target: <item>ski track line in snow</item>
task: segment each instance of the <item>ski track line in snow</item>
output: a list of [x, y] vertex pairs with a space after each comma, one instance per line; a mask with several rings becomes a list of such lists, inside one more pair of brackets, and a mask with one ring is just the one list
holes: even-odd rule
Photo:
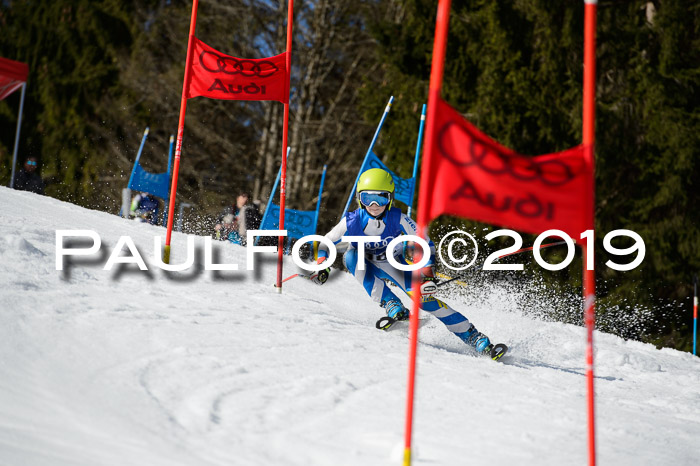
[[[164, 230], [44, 197], [0, 187], [0, 364], [0, 466], [165, 465], [374, 465], [401, 464], [405, 401], [408, 325], [381, 332], [373, 326], [382, 313], [350, 275], [334, 270], [328, 283], [321, 288], [301, 279], [288, 281], [281, 295], [272, 287], [276, 274], [274, 258], [259, 260], [254, 274], [245, 270], [245, 249], [229, 243], [215, 243], [220, 263], [239, 263], [239, 272], [210, 273], [199, 269], [181, 274], [166, 274], [152, 266], [153, 235], [164, 235]], [[414, 432], [414, 464], [562, 465], [587, 463], [585, 359], [585, 328], [527, 317], [517, 310], [516, 294], [505, 283], [470, 290], [469, 300], [454, 293], [444, 297], [495, 341], [504, 341], [511, 349], [500, 364], [476, 355], [432, 317], [421, 312]], [[700, 454], [700, 362], [691, 355], [595, 332], [595, 355], [598, 464], [605, 465], [695, 465]], [[76, 260], [66, 273], [55, 270], [55, 231], [59, 229], [93, 229], [99, 233], [105, 250], [97, 259]], [[124, 266], [107, 273], [101, 268], [121, 235], [130, 235], [149, 266], [149, 274]], [[183, 262], [187, 235], [173, 233], [173, 263]], [[285, 275], [297, 268], [286, 258]], [[201, 251], [203, 238], [194, 239]]]

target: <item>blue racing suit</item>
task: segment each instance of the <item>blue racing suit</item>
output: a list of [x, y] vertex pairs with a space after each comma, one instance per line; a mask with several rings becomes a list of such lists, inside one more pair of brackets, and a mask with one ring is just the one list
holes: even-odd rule
[[[343, 258], [344, 264], [374, 301], [384, 303], [393, 299], [399, 299], [384, 280], [390, 280], [405, 292], [411, 292], [412, 272], [397, 270], [387, 260], [387, 254], [391, 253], [398, 263], [407, 264], [404, 252], [406, 245], [389, 252], [386, 247], [390, 241], [401, 235], [418, 235], [417, 227], [411, 218], [401, 212], [400, 208], [392, 207], [379, 218], [374, 218], [363, 208], [348, 213], [326, 236], [336, 247], [339, 251], [345, 250]], [[421, 309], [434, 315], [453, 333], [464, 340], [469, 336], [472, 326], [467, 318], [442, 301], [432, 296], [422, 296]], [[359, 270], [357, 243], [342, 242], [342, 236], [379, 236], [381, 241], [365, 243], [365, 270]], [[435, 245], [428, 239], [431, 252], [431, 256], [426, 268], [434, 265]], [[328, 256], [328, 249], [321, 243], [319, 247], [319, 258]]]

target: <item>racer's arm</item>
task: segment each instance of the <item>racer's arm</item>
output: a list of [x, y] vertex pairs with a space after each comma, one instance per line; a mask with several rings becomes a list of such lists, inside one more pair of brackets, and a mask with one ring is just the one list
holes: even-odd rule
[[[426, 295], [433, 295], [437, 290], [436, 278], [434, 273], [435, 257], [436, 248], [432, 241], [428, 236], [427, 241], [430, 248], [430, 258], [428, 262], [421, 272], [423, 278], [421, 286], [421, 294]], [[403, 234], [418, 236], [417, 226], [410, 217], [404, 214], [403, 215], [400, 223]]]
[[[341, 242], [341, 238], [346, 235], [347, 231], [346, 217], [343, 217], [339, 223], [329, 232], [324, 236], [334, 244], [337, 249], [347, 249], [348, 243]], [[329, 251], [327, 246], [323, 243], [319, 243], [319, 248], [318, 252], [319, 258], [329, 258]]]
[[[325, 235], [334, 245], [337, 248], [348, 243], [341, 243], [341, 239], [347, 231], [346, 219], [344, 217], [330, 232]], [[310, 277], [311, 281], [319, 285], [324, 284], [328, 279], [331, 269], [331, 264], [327, 264], [327, 268], [320, 271]], [[329, 251], [328, 246], [324, 243], [319, 243], [318, 256], [318, 262], [322, 262], [329, 257]]]
[[[404, 214], [402, 216], [400, 223], [402, 234], [417, 236], [421, 237], [418, 233], [417, 226], [411, 218]], [[435, 263], [435, 259], [436, 249], [434, 244], [430, 238], [427, 238], [427, 241], [430, 248], [430, 259], [425, 267], [422, 271], [424, 276], [434, 276], [432, 269]]]

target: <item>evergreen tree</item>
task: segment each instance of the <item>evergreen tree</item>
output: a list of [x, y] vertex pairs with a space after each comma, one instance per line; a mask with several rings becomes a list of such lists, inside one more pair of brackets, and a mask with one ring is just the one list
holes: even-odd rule
[[[52, 181], [47, 190], [47, 194], [84, 205], [98, 206], [100, 193], [94, 191], [91, 183], [97, 178], [102, 166], [100, 157], [93, 157], [94, 152], [103, 147], [94, 129], [99, 123], [100, 106], [104, 95], [114, 91], [118, 82], [120, 62], [128, 57], [128, 50], [133, 38], [129, 16], [132, 6], [130, 1], [110, 0], [99, 1], [81, 0], [57, 0], [52, 2], [13, 1], [4, 4], [1, 11], [3, 31], [0, 41], [0, 55], [28, 63], [30, 68], [21, 142], [21, 158], [31, 155], [40, 158], [42, 165], [42, 175]], [[7, 179], [11, 171], [10, 160], [3, 155], [3, 178]], [[12, 138], [9, 131], [3, 131], [2, 142], [7, 148]]]
[[[29, 63], [30, 73], [20, 149], [22, 154], [43, 157], [43, 176], [54, 180], [47, 190], [48, 195], [117, 213], [121, 189], [126, 185], [145, 126], [152, 128], [141, 161], [145, 169], [162, 173], [166, 168], [168, 138], [177, 128], [192, 0], [154, 0], [135, 2], [127, 0], [60, 0], [43, 4], [26, 0], [14, 0], [0, 4], [0, 23], [4, 29], [0, 41], [0, 55]], [[362, 75], [375, 66], [368, 58], [371, 44], [361, 15], [368, 2], [333, 2], [329, 0], [314, 0], [296, 3], [293, 54], [290, 139], [293, 150], [288, 176], [288, 206], [296, 208], [313, 208], [324, 162], [329, 164], [328, 184], [346, 183], [364, 154], [355, 143], [370, 138], [372, 125], [365, 124], [359, 116], [356, 103]], [[276, 102], [234, 102], [200, 98], [189, 100], [177, 199], [197, 205], [196, 216], [218, 213], [222, 204], [232, 202], [238, 189], [248, 188], [265, 201], [280, 164], [282, 105]], [[223, 53], [241, 57], [257, 58], [279, 54], [285, 49], [287, 1], [247, 0], [200, 1], [196, 35]], [[0, 182], [9, 183], [11, 145], [13, 140], [17, 97], [0, 103]], [[324, 206], [341, 204], [345, 186], [328, 193]], [[203, 219], [199, 233], [212, 227]], [[341, 210], [330, 206], [328, 219]]]
[[[688, 1], [624, 2], [600, 1], [598, 11], [596, 159], [596, 263], [601, 317], [620, 309], [653, 308], [660, 325], [649, 334], [632, 335], [688, 349], [688, 329], [678, 318], [679, 303], [688, 304], [691, 272], [700, 268], [700, 217], [692, 212], [699, 199], [698, 120], [700, 6]], [[442, 96], [488, 135], [521, 153], [534, 155], [559, 151], [581, 142], [583, 22], [583, 2], [465, 0], [453, 1]], [[435, 2], [424, 0], [395, 0], [386, 4], [371, 22], [383, 73], [369, 79], [371, 91], [363, 94], [363, 105], [374, 112], [382, 104], [383, 96], [392, 92], [399, 96], [381, 148], [393, 165], [408, 167], [411, 144], [406, 134], [416, 134], [404, 114], [414, 110], [401, 103], [426, 101], [436, 12]], [[621, 227], [638, 232], [646, 242], [646, 260], [633, 272], [615, 272], [603, 265], [609, 258], [621, 263], [633, 259], [608, 255], [602, 249], [602, 236]], [[580, 286], [580, 260], [563, 273], [541, 275], [554, 287], [570, 290]], [[618, 247], [630, 245], [622, 240], [613, 243]], [[689, 323], [689, 306], [682, 316]]]

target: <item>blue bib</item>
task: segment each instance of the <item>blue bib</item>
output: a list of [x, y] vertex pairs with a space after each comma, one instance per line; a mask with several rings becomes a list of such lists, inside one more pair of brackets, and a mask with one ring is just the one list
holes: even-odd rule
[[[384, 253], [389, 243], [395, 238], [402, 234], [400, 224], [402, 213], [399, 208], [393, 207], [380, 219], [385, 223], [385, 228], [380, 236], [382, 241], [378, 242], [365, 243], [365, 250], [370, 253], [375, 255]], [[346, 214], [347, 236], [366, 236], [364, 229], [369, 221], [375, 220], [363, 209], [359, 209]], [[351, 243], [354, 248], [358, 247], [357, 243]]]

